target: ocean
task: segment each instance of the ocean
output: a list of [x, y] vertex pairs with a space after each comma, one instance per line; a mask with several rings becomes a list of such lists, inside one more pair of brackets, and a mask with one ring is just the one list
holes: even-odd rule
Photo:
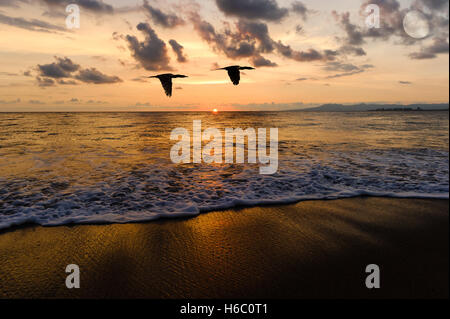
[[[120, 223], [149, 221], [164, 217], [192, 216], [209, 211], [244, 206], [290, 203], [304, 200], [345, 198], [359, 196], [380, 196], [412, 198], [449, 198], [449, 112], [387, 112], [224, 112], [216, 114], [204, 112], [131, 113], [0, 113], [0, 229], [30, 223], [48, 226], [87, 223]], [[192, 130], [193, 120], [201, 120], [203, 128], [279, 128], [278, 173], [271, 175], [259, 174], [259, 164], [173, 164], [170, 157], [170, 151], [175, 142], [170, 140], [171, 130], [180, 127]]]

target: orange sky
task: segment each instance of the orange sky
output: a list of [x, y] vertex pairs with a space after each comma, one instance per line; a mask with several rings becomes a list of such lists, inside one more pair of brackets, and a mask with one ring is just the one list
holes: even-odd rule
[[[377, 39], [368, 36], [357, 46], [363, 48], [366, 54], [359, 56], [339, 53], [335, 60], [318, 59], [303, 61], [285, 56], [276, 50], [263, 52], [264, 58], [276, 63], [277, 67], [258, 67], [253, 71], [245, 71], [240, 85], [236, 87], [230, 82], [225, 71], [211, 71], [214, 65], [252, 65], [250, 57], [231, 57], [204, 39], [195, 28], [191, 18], [193, 11], [215, 28], [216, 34], [226, 34], [226, 28], [235, 35], [239, 20], [267, 25], [270, 36], [275, 46], [280, 43], [298, 53], [313, 49], [319, 52], [329, 50], [340, 52], [347, 35], [339, 19], [343, 13], [350, 12], [350, 22], [364, 34], [366, 26], [360, 12], [363, 1], [353, 0], [334, 2], [323, 0], [301, 2], [308, 10], [306, 15], [292, 11], [276, 21], [264, 16], [255, 18], [225, 10], [215, 1], [148, 1], [149, 5], [165, 14], [179, 17], [184, 23], [172, 27], [164, 27], [142, 7], [142, 1], [103, 1], [115, 8], [112, 14], [81, 7], [81, 28], [71, 31], [65, 28], [65, 16], [61, 14], [66, 4], [50, 8], [43, 0], [27, 4], [12, 0], [9, 6], [0, 4], [0, 111], [71, 111], [116, 110], [123, 111], [202, 110], [245, 110], [298, 108], [324, 103], [388, 102], [393, 103], [447, 103], [449, 99], [448, 23], [446, 34], [433, 33], [431, 37], [405, 44], [400, 33]], [[145, 44], [145, 34], [135, 27], [140, 23], [147, 23], [165, 45], [171, 71], [147, 69], [134, 55], [126, 36], [133, 36]], [[79, 71], [93, 68], [109, 78], [118, 77], [120, 81], [98, 84], [87, 82], [75, 72], [64, 78], [52, 78], [54, 85], [41, 87], [36, 77], [46, 78], [38, 66], [57, 62], [55, 57], [68, 59], [79, 66]], [[188, 79], [175, 79], [173, 97], [169, 99], [165, 95], [158, 80], [152, 79], [137, 81], [140, 77], [169, 72], [188, 74]], [[410, 55], [415, 52], [424, 52], [432, 46], [437, 37], [447, 42], [447, 52], [440, 51], [431, 58], [413, 59]], [[183, 46], [188, 61], [180, 64], [169, 43], [172, 38]], [[275, 4], [281, 13], [298, 1], [280, 1]], [[410, 9], [411, 1], [401, 1], [402, 10]], [[448, 19], [448, 4], [442, 16]], [[261, 44], [250, 37], [247, 42]], [[43, 27], [37, 21], [49, 23]], [[296, 27], [301, 25], [301, 31], [297, 32]], [[393, 17], [391, 12], [385, 19]]]

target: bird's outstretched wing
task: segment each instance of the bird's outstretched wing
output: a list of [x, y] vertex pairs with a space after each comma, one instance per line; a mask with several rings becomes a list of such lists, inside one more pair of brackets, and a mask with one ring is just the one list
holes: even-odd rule
[[250, 67], [244, 66], [246, 67], [241, 67], [238, 69], [243, 70], [255, 70], [255, 68], [251, 67]]
[[234, 85], [238, 85], [240, 82], [240, 73], [239, 68], [231, 68], [227, 70], [230, 78]]
[[172, 78], [186, 78], [189, 76], [184, 75], [176, 74], [178, 75], [173, 75]]
[[160, 78], [159, 78], [167, 96], [170, 97], [172, 96], [172, 78], [168, 77], [162, 77]]

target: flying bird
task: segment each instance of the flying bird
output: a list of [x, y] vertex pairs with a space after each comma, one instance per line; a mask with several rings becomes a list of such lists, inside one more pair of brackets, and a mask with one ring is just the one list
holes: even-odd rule
[[231, 66], [227, 66], [229, 67], [220, 68], [216, 70], [227, 70], [229, 76], [231, 80], [234, 85], [238, 85], [240, 82], [240, 70], [253, 70], [256, 68], [251, 67]]
[[160, 81], [164, 89], [167, 96], [170, 97], [172, 96], [172, 89], [173, 85], [172, 80], [174, 78], [186, 78], [189, 76], [181, 75], [176, 75], [172, 74], [168, 73], [170, 74], [162, 74], [154, 76], [150, 76], [149, 78], [158, 78]]

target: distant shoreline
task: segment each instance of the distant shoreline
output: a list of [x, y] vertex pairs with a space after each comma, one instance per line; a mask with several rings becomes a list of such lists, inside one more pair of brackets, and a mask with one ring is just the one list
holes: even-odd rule
[[343, 113], [353, 113], [376, 112], [449, 112], [449, 109], [434, 109], [426, 110], [420, 109], [422, 110], [412, 109], [375, 109], [371, 110], [326, 110], [321, 111], [319, 110], [301, 110], [285, 111], [288, 112], [311, 112], [334, 113], [338, 112]]
[[447, 103], [414, 104], [368, 104], [362, 103], [360, 104], [345, 105], [343, 104], [326, 104], [316, 107], [309, 108], [303, 109], [299, 109], [296, 111], [305, 111], [328, 112], [361, 112], [384, 111], [402, 111], [406, 112], [415, 111], [449, 111], [449, 104]]

